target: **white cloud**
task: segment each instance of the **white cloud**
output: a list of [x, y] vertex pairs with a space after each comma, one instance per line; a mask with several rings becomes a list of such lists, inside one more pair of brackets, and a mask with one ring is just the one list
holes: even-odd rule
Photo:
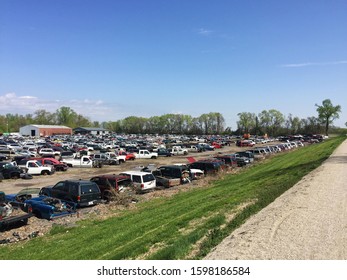
[[117, 120], [124, 117], [123, 106], [101, 100], [96, 100], [86, 99], [82, 100], [74, 99], [69, 100], [43, 99], [33, 96], [19, 96], [15, 93], [7, 93], [0, 96], [0, 110], [1, 114], [33, 114], [37, 110], [45, 110], [52, 113], [64, 106], [69, 107], [77, 113], [89, 118], [93, 121], [102, 121]]
[[343, 60], [339, 61], [323, 62], [314, 63], [316, 62], [297, 63], [293, 64], [287, 64], [281, 65], [281, 67], [290, 68], [300, 67], [315, 66], [323, 66], [334, 65], [347, 64], [347, 60]]
[[37, 98], [33, 96], [22, 96], [16, 97], [18, 96], [14, 93], [6, 93], [5, 95], [1, 96], [0, 97], [0, 107], [2, 110], [6, 110], [8, 108], [30, 108], [35, 105], [36, 101], [37, 103]]
[[22, 96], [18, 98], [22, 99], [38, 99], [36, 97], [32, 96]]
[[213, 32], [214, 31], [203, 28], [200, 28], [197, 32], [198, 34], [204, 36], [208, 36], [212, 34]]

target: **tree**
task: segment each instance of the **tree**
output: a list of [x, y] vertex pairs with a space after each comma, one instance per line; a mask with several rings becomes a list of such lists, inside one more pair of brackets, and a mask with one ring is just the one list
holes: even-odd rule
[[321, 123], [319, 119], [317, 117], [313, 116], [305, 119], [302, 119], [300, 122], [301, 128], [302, 126], [302, 130], [301, 132], [305, 134], [313, 134], [320, 133], [321, 129]]
[[56, 110], [56, 114], [57, 122], [58, 125], [64, 125], [70, 127], [74, 127], [74, 124], [77, 117], [77, 113], [69, 107], [66, 107], [64, 106]]
[[43, 109], [39, 110], [36, 110], [34, 113], [34, 119], [35, 123], [41, 125], [54, 124], [54, 121], [55, 115]]
[[215, 112], [211, 112], [207, 114], [202, 114], [198, 119], [199, 125], [202, 129], [202, 133], [207, 135], [210, 134], [221, 134], [224, 130], [225, 120], [222, 114]]
[[89, 119], [80, 114], [78, 114], [75, 119], [74, 127], [90, 127], [91, 125], [91, 123]]
[[224, 131], [225, 124], [225, 120], [222, 114], [217, 112], [213, 113], [215, 121], [215, 134], [219, 134], [218, 135], [223, 133]]
[[301, 121], [299, 117], [293, 117], [290, 113], [286, 121], [286, 126], [288, 133], [292, 134], [296, 134], [301, 128]]
[[144, 132], [146, 124], [147, 119], [142, 117], [133, 116], [129, 116], [122, 121], [124, 133], [132, 133], [139, 134]]
[[269, 111], [263, 110], [258, 116], [260, 121], [260, 125], [262, 126], [265, 133], [271, 133], [272, 136], [276, 135], [276, 133], [283, 124], [285, 120], [284, 115], [280, 112], [279, 111], [274, 109], [270, 109]]
[[241, 133], [250, 133], [251, 130], [255, 128], [256, 124], [256, 115], [253, 113], [247, 112], [243, 112], [237, 114], [239, 118], [239, 121], [237, 121], [237, 126]]
[[339, 118], [339, 114], [341, 111], [341, 107], [340, 105], [334, 106], [333, 105], [330, 99], [327, 99], [323, 100], [322, 105], [314, 104], [317, 108], [318, 115], [320, 120], [325, 124], [325, 134], [328, 135], [329, 126], [333, 123], [334, 120]]

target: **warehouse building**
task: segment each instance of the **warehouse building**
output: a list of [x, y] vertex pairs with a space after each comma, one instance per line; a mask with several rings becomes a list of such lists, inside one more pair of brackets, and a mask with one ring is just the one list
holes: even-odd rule
[[26, 125], [28, 126], [21, 127], [19, 131], [19, 132], [22, 136], [43, 137], [57, 135], [72, 135], [72, 129], [66, 126], [48, 125]]
[[78, 127], [74, 129], [74, 134], [89, 135], [105, 135], [109, 134], [109, 130], [101, 128], [85, 127]]

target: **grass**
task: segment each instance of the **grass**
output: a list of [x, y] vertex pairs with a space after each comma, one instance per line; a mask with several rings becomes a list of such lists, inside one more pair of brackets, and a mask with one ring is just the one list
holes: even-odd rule
[[[320, 165], [336, 148], [346, 138], [336, 137], [320, 144], [311, 145], [293, 152], [276, 155], [272, 158], [246, 169], [237, 175], [227, 175], [203, 188], [193, 188], [186, 192], [182, 192], [170, 198], [158, 198], [138, 204], [135, 210], [126, 210], [119, 215], [105, 220], [90, 220], [80, 222], [76, 228], [53, 227], [49, 235], [33, 239], [26, 243], [8, 245], [0, 247], [0, 259], [134, 259], [199, 259], [203, 257], [224, 238], [243, 223], [252, 215], [256, 213], [266, 206], [291, 187], [305, 175]], [[233, 213], [232, 219], [228, 218]]]

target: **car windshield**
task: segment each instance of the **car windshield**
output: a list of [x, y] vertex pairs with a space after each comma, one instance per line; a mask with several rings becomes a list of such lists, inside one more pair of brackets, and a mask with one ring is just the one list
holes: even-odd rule
[[81, 185], [81, 192], [82, 194], [99, 192], [99, 190], [98, 186], [94, 183], [89, 183], [91, 184], [85, 184]]
[[0, 165], [1, 169], [9, 169], [13, 168], [13, 165], [9, 163], [5, 163], [7, 164], [2, 164], [1, 167]]
[[40, 193], [40, 188], [26, 188], [24, 189], [23, 189], [16, 194], [18, 195], [22, 195], [26, 194], [37, 195]]

